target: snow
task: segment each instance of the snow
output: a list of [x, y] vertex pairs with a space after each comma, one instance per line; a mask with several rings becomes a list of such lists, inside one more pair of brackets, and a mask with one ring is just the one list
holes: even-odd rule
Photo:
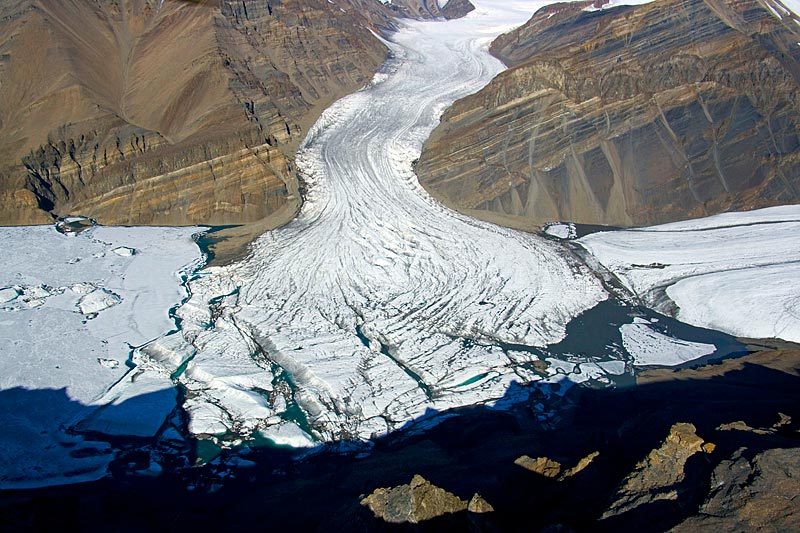
[[800, 20], [798, 20], [798, 14], [800, 14], [800, 0], [767, 0], [761, 4], [765, 6], [779, 19], [783, 19], [789, 17], [793, 18], [796, 23], [800, 24]]
[[783, 206], [742, 213], [728, 213], [706, 218], [641, 229], [591, 234], [578, 241], [648, 305], [666, 312], [672, 311], [671, 303], [677, 305], [676, 317], [689, 324], [720, 330], [737, 336], [756, 338], [778, 338], [796, 342], [800, 341], [800, 285], [796, 282], [800, 267], [800, 248], [797, 244], [797, 236], [800, 231], [800, 206]]
[[284, 228], [264, 234], [252, 246], [252, 256], [237, 264], [205, 271], [191, 283], [192, 298], [177, 311], [184, 331], [155, 341], [146, 350], [163, 358], [166, 372], [182, 359], [188, 361], [180, 380], [192, 397], [187, 403], [191, 432], [216, 438], [244, 438], [282, 423], [284, 402], [270, 403], [274, 385], [284, 379], [288, 389], [284, 400], [300, 407], [314, 440], [365, 439], [388, 432], [430, 412], [501, 399], [521, 376], [498, 342], [544, 347], [562, 340], [569, 321], [608, 296], [594, 275], [554, 241], [475, 221], [444, 208], [425, 193], [412, 170], [412, 163], [443, 111], [454, 100], [480, 89], [505, 67], [486, 50], [493, 37], [527, 21], [533, 12], [549, 2], [486, 0], [465, 18], [453, 21], [405, 21], [390, 43], [394, 57], [368, 87], [337, 102], [314, 124], [296, 160], [309, 189], [300, 216]]
[[676, 366], [699, 358], [714, 353], [717, 348], [713, 345], [686, 341], [665, 335], [653, 329], [646, 321], [637, 320], [630, 324], [625, 324], [620, 327], [623, 344], [626, 350], [631, 356], [635, 366], [657, 365], [662, 366]]
[[550, 223], [545, 225], [543, 229], [544, 233], [551, 236], [561, 239], [572, 239], [576, 238], [577, 234], [575, 225], [571, 223], [563, 223], [559, 222], [557, 223]]
[[288, 446], [296, 448], [307, 448], [312, 447], [316, 444], [311, 436], [294, 423], [290, 422], [282, 422], [261, 431], [260, 435], [278, 445]]
[[610, 9], [616, 7], [620, 6], [633, 5], [641, 5], [650, 3], [655, 0], [610, 0], [608, 3], [604, 4], [601, 8], [597, 8], [593, 6], [584, 7], [584, 11], [594, 11]]
[[81, 313], [85, 315], [95, 314], [117, 305], [122, 301], [119, 296], [105, 289], [98, 289], [84, 295], [76, 304]]
[[115, 248], [111, 251], [119, 256], [126, 257], [134, 255], [135, 251], [134, 249], [127, 247], [121, 247]]
[[[133, 356], [134, 370], [126, 366], [133, 346], [141, 345], [176, 327], [168, 312], [187, 296], [178, 273], [198, 267], [202, 255], [191, 237], [199, 228], [128, 228], [92, 227], [66, 236], [51, 226], [0, 228], [0, 301], [0, 414], [0, 421], [5, 427], [0, 443], [0, 488], [32, 486], [89, 480], [103, 476], [111, 455], [107, 444], [64, 433], [72, 427], [117, 435], [153, 435], [175, 405], [175, 387], [167, 375]], [[135, 255], [114, 252], [123, 249], [139, 251]], [[72, 445], [85, 451], [72, 455]]]

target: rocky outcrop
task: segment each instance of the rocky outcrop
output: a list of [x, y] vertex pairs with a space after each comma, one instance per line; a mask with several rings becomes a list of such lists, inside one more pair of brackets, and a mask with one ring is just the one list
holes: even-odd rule
[[[368, 507], [376, 517], [391, 523], [417, 523], [450, 513], [454, 513], [466, 510], [469, 504], [455, 495], [435, 486], [419, 475], [415, 475], [409, 484], [399, 486], [394, 488], [379, 488], [362, 500], [361, 504]], [[474, 503], [473, 507], [485, 509], [484, 505], [479, 501]]]
[[558, 462], [546, 457], [539, 457], [534, 459], [526, 455], [524, 455], [515, 460], [515, 464], [530, 471], [548, 478], [555, 478], [559, 476], [561, 472], [561, 464]]
[[289, 218], [299, 204], [300, 192], [291, 157], [307, 128], [331, 102], [367, 83], [388, 52], [374, 34], [392, 28], [392, 12], [380, 3], [363, 0], [274, 0], [202, 2], [167, 0], [80, 1], [18, 0], [0, 6], [0, 224], [23, 224], [52, 221], [52, 216], [78, 212], [108, 224], [222, 224], [251, 222], [283, 210]]
[[552, 220], [621, 225], [654, 224], [724, 211], [798, 202], [800, 189], [800, 70], [799, 27], [788, 14], [783, 20], [755, 0], [662, 0], [647, 4], [596, 11], [583, 11], [588, 3], [558, 4], [541, 9], [524, 27], [496, 39], [491, 50], [510, 67], [483, 90], [454, 104], [427, 142], [416, 168], [421, 184], [444, 203], [469, 214], [518, 227], [533, 228]]
[[697, 435], [695, 426], [688, 423], [677, 423], [672, 426], [669, 434], [660, 447], [651, 451], [646, 458], [636, 465], [635, 470], [624, 480], [608, 510], [603, 515], [604, 519], [624, 513], [640, 506], [661, 500], [678, 500], [678, 486], [685, 478], [685, 466], [690, 457], [697, 453], [704, 451], [704, 440]]
[[470, 500], [468, 504], [467, 510], [471, 513], [479, 514], [483, 514], [487, 513], [494, 512], [493, 506], [488, 502], [479, 494], [476, 492]]
[[515, 464], [535, 473], [539, 474], [547, 478], [556, 478], [560, 481], [573, 477], [585, 469], [599, 456], [599, 452], [596, 451], [579, 460], [575, 466], [562, 471], [562, 464], [559, 462], [547, 457], [540, 457], [533, 459], [526, 455], [521, 456], [515, 460]]
[[711, 479], [711, 492], [700, 508], [698, 513], [672, 530], [678, 532], [717, 531], [752, 531], [757, 530], [780, 531], [796, 531], [800, 520], [800, 479], [797, 475], [800, 470], [800, 455], [797, 449], [768, 449], [749, 460], [746, 456], [746, 449], [738, 451], [728, 460], [723, 461], [714, 469]]
[[459, 18], [476, 9], [468, 0], [449, 0], [441, 7], [439, 1], [435, 0], [392, 0], [388, 7], [400, 16], [410, 18], [439, 18], [452, 19]]

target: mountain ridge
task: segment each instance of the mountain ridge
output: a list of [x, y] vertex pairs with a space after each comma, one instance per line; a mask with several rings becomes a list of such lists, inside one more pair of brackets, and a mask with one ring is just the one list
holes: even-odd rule
[[[83, 214], [106, 224], [238, 224], [262, 221], [261, 229], [291, 220], [301, 204], [301, 186], [293, 164], [294, 151], [319, 114], [337, 99], [367, 84], [389, 52], [377, 36], [391, 32], [402, 9], [368, 0], [258, 0], [246, 3], [233, 1], [109, 0], [87, 3], [74, 0], [18, 0], [1, 9], [0, 24], [0, 224], [50, 223], [56, 215]], [[430, 2], [404, 1], [405, 12], [419, 11]]]
[[490, 50], [510, 67], [480, 92], [454, 103], [426, 143], [416, 169], [422, 185], [445, 204], [470, 215], [522, 229], [538, 229], [543, 222], [558, 220], [627, 226], [655, 224], [717, 213], [797, 202], [800, 185], [798, 82], [798, 27], [792, 18], [778, 19], [761, 3], [749, 0], [695, 0], [688, 2], [664, 1], [585, 12], [589, 3], [555, 4], [541, 9], [522, 27], [498, 38]]

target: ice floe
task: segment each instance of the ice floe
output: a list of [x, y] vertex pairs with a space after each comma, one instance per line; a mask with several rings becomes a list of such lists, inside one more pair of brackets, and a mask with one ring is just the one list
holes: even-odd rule
[[555, 222], [557, 223], [552, 223], [546, 224], [543, 228], [544, 233], [551, 236], [561, 239], [575, 239], [577, 235], [576, 224], [570, 223]]
[[595, 233], [579, 240], [604, 266], [616, 274], [622, 282], [646, 304], [691, 324], [727, 332], [736, 336], [759, 338], [777, 338], [800, 342], [800, 285], [796, 281], [800, 272], [800, 248], [797, 244], [797, 236], [800, 231], [800, 206], [783, 206], [747, 212], [723, 214], [706, 218], [634, 230]]
[[657, 365], [662, 366], [676, 366], [714, 353], [716, 349], [715, 345], [688, 341], [668, 336], [653, 329], [648, 322], [637, 319], [631, 324], [624, 324], [620, 328], [624, 347], [631, 357], [635, 366]]
[[[81, 232], [60, 233], [54, 226], [0, 228], [0, 303], [0, 420], [4, 428], [0, 443], [0, 487], [24, 487], [101, 478], [112, 456], [108, 444], [65, 433], [71, 428], [115, 435], [153, 436], [176, 405], [176, 390], [169, 376], [153, 366], [147, 373], [131, 354], [132, 347], [143, 344], [176, 327], [168, 312], [187, 296], [179, 273], [199, 267], [202, 255], [192, 238], [198, 228], [119, 228], [91, 226], [78, 216], [63, 223], [80, 225]], [[114, 250], [139, 250], [135, 255]]]

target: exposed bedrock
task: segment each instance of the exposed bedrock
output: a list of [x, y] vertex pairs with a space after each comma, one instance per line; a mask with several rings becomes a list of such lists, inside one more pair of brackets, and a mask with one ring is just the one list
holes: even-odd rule
[[367, 83], [389, 52], [374, 34], [392, 27], [392, 12], [378, 2], [359, 0], [270, 0], [203, 2], [140, 0], [85, 2], [77, 0], [20, 0], [0, 6], [0, 224], [24, 224], [51, 221], [54, 214], [81, 213], [107, 224], [215, 224], [253, 222], [282, 209], [290, 218], [299, 204], [299, 187], [292, 161], [294, 150], [321, 111], [335, 100]]
[[585, 3], [558, 4], [541, 9], [524, 26], [495, 40], [491, 51], [510, 67], [484, 89], [455, 103], [426, 143], [416, 169], [423, 186], [443, 202], [469, 214], [526, 229], [551, 220], [620, 225], [653, 224], [735, 210], [798, 202], [800, 189], [800, 103], [797, 96], [800, 77], [800, 27], [787, 15], [783, 20], [755, 0], [661, 0], [650, 4], [584, 12]]
[[459, 18], [476, 9], [469, 0], [449, 0], [441, 8], [439, 0], [392, 0], [388, 7], [394, 12], [400, 16], [410, 18], [439, 18], [452, 19]]

